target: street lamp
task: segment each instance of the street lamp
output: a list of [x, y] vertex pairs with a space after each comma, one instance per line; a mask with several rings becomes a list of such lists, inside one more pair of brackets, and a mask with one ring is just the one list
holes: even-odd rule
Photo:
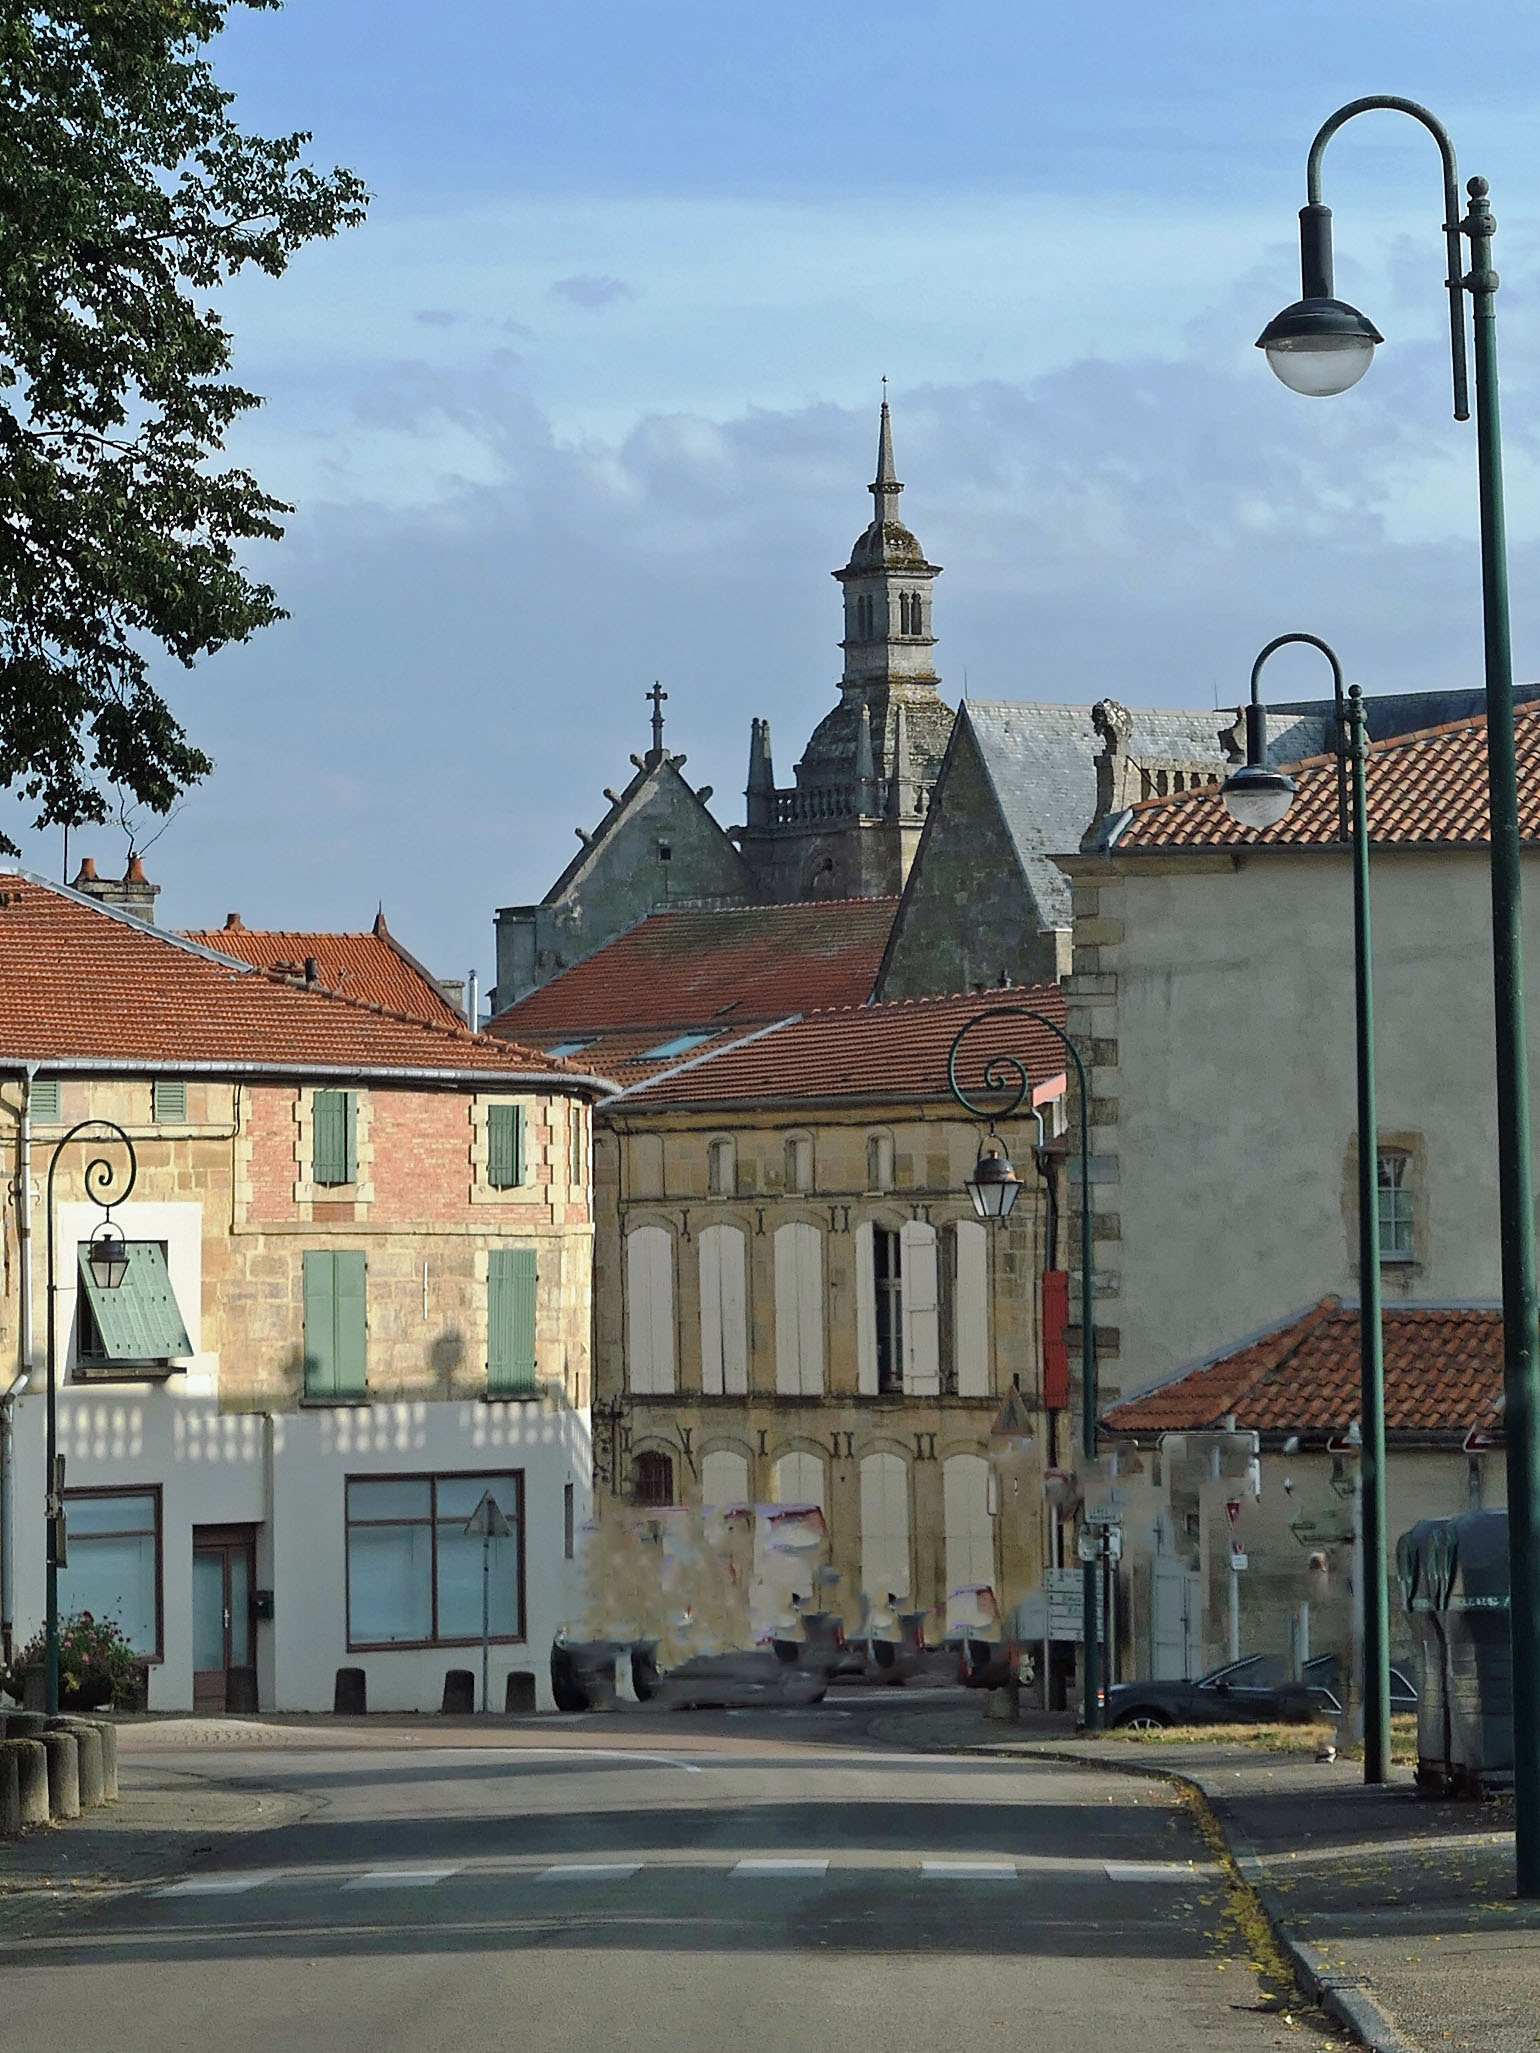
[[46, 1253], [47, 1318], [46, 1345], [46, 1589], [44, 1679], [46, 1714], [56, 1717], [59, 1709], [59, 1653], [58, 1570], [64, 1559], [63, 1463], [57, 1451], [57, 1382], [55, 1236], [54, 1186], [59, 1160], [65, 1148], [81, 1137], [94, 1143], [121, 1144], [127, 1155], [127, 1175], [118, 1189], [118, 1173], [109, 1157], [95, 1156], [86, 1165], [82, 1181], [88, 1199], [105, 1213], [88, 1242], [87, 1261], [94, 1282], [102, 1289], [119, 1289], [129, 1266], [129, 1252], [111, 1215], [113, 1206], [128, 1199], [138, 1174], [136, 1152], [127, 1133], [112, 1120], [93, 1118], [77, 1123], [55, 1145], [50, 1159], [46, 1187], [47, 1248]]
[[[1474, 339], [1488, 758], [1497, 1115], [1515, 1757], [1516, 1883], [1520, 1898], [1540, 1897], [1540, 1351], [1523, 967], [1520, 850], [1495, 313], [1498, 278], [1491, 261], [1495, 228], [1484, 178], [1468, 181], [1469, 208], [1461, 220], [1457, 163], [1449, 134], [1430, 112], [1411, 100], [1377, 95], [1350, 103], [1328, 119], [1311, 144], [1307, 167], [1307, 204], [1301, 213], [1302, 300], [1271, 323], [1259, 341], [1275, 370], [1304, 350], [1308, 310], [1330, 297], [1330, 213], [1322, 203], [1321, 163], [1326, 145], [1341, 126], [1360, 113], [1379, 108], [1409, 114], [1432, 134], [1441, 153], [1455, 418], [1468, 419], [1464, 293], [1471, 295]], [[1471, 269], [1462, 271], [1460, 235], [1470, 240]], [[1329, 357], [1346, 345], [1339, 328], [1337, 345], [1315, 354]], [[1344, 387], [1328, 380], [1322, 392]]]
[[[991, 1008], [966, 1021], [954, 1037], [948, 1053], [948, 1082], [952, 1096], [971, 1116], [990, 1121], [990, 1133], [966, 1187], [978, 1217], [1000, 1221], [1008, 1217], [1020, 1184], [1003, 1146], [994, 1136], [994, 1125], [1030, 1103], [1032, 1086], [1026, 1064], [1014, 1054], [995, 1054], [985, 1064], [982, 1082], [985, 1091], [1009, 1093], [1007, 1102], [992, 1112], [972, 1101], [959, 1082], [957, 1064], [964, 1038], [986, 1022], [1003, 1018], [1027, 1018], [1057, 1037], [1071, 1059], [1077, 1083], [1079, 1118], [1081, 1278], [1081, 1395], [1083, 1455], [1088, 1466], [1097, 1459], [1098, 1404], [1093, 1321], [1094, 1307], [1089, 1132], [1089, 1093], [1084, 1065], [1078, 1048], [1062, 1027], [1037, 1010], [1022, 1005]], [[1103, 1725], [1098, 1628], [1097, 1565], [1093, 1559], [1083, 1566], [1083, 1727], [1098, 1731]]]
[[[1339, 825], [1351, 831], [1353, 874], [1360, 1306], [1360, 1391], [1362, 1507], [1359, 1528], [1363, 1564], [1361, 1690], [1364, 1725], [1364, 1782], [1375, 1785], [1387, 1780], [1389, 1759], [1389, 1641], [1387, 1577], [1383, 1363], [1378, 1198], [1378, 1153], [1369, 899], [1369, 845], [1366, 802], [1367, 716], [1360, 686], [1345, 694], [1341, 664], [1329, 645], [1314, 635], [1296, 632], [1277, 637], [1261, 651], [1253, 666], [1247, 719], [1248, 765], [1226, 779], [1220, 794], [1232, 816], [1244, 827], [1272, 826], [1285, 816], [1295, 797], [1294, 780], [1265, 766], [1265, 712], [1260, 699], [1260, 675], [1268, 659], [1283, 646], [1302, 644], [1319, 650], [1330, 665], [1336, 697]], [[1347, 766], [1350, 803], [1341, 788]]]

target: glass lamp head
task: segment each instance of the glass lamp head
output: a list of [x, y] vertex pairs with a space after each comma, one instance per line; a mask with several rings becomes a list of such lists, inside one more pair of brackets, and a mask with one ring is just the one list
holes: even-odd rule
[[115, 1225], [109, 1220], [103, 1222], [92, 1237], [87, 1258], [93, 1281], [103, 1290], [116, 1290], [121, 1286], [129, 1264], [128, 1250]]
[[1237, 823], [1248, 830], [1259, 831], [1277, 825], [1290, 810], [1298, 789], [1294, 780], [1285, 774], [1262, 765], [1249, 764], [1232, 773], [1222, 784], [1220, 794], [1226, 809]]
[[1284, 309], [1266, 327], [1257, 342], [1274, 372], [1288, 388], [1305, 396], [1333, 396], [1350, 388], [1366, 373], [1381, 335], [1367, 317], [1346, 303], [1333, 298], [1305, 298]]
[[1002, 1144], [991, 1136], [978, 1157], [972, 1176], [964, 1181], [977, 1218], [988, 1221], [1004, 1220], [1009, 1216], [1020, 1188], [1020, 1181]]

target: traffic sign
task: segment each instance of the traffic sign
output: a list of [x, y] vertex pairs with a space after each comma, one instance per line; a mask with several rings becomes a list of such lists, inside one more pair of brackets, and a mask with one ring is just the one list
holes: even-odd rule
[[1019, 1386], [1012, 1383], [990, 1429], [989, 1438], [1029, 1439], [1033, 1437], [1033, 1420]]
[[1238, 1572], [1246, 1571], [1249, 1567], [1249, 1556], [1245, 1553], [1237, 1550], [1232, 1552], [1230, 1559], [1230, 1564], [1233, 1571]]
[[1103, 1502], [1085, 1507], [1083, 1517], [1084, 1523], [1094, 1526], [1101, 1525], [1105, 1526], [1122, 1525], [1126, 1506], [1120, 1494], [1114, 1492]]

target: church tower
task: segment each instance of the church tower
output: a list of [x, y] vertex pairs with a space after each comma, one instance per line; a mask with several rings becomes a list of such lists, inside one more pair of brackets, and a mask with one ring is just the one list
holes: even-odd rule
[[932, 587], [939, 572], [899, 516], [890, 411], [885, 397], [881, 408], [873, 519], [854, 544], [848, 563], [833, 573], [843, 589], [844, 661], [839, 703], [817, 727], [787, 789], [775, 787], [768, 720], [752, 722], [746, 825], [736, 836], [763, 898], [781, 902], [816, 897], [873, 897], [899, 894], [914, 854], [955, 716], [940, 698], [933, 659]]

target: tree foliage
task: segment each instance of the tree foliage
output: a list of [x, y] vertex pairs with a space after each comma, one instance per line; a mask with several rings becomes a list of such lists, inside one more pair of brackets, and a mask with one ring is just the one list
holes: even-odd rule
[[158, 813], [210, 768], [149, 678], [157, 649], [187, 664], [284, 616], [271, 587], [244, 574], [241, 545], [279, 537], [285, 507], [243, 469], [211, 463], [233, 421], [261, 401], [229, 378], [233, 339], [212, 302], [221, 285], [250, 264], [276, 277], [299, 246], [362, 220], [367, 194], [351, 172], [319, 173], [303, 162], [307, 133], [268, 139], [242, 133], [207, 55], [234, 4], [269, 9], [279, 0], [67, 0], [48, 6], [0, 0], [0, 785], [37, 802], [37, 825], [105, 819], [108, 784]]

